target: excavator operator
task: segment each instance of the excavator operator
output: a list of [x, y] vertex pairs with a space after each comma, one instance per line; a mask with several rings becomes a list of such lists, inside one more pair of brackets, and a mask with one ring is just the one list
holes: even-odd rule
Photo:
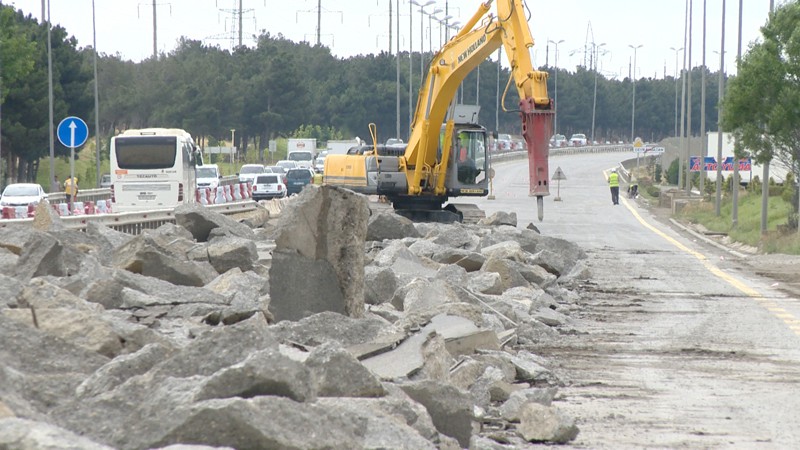
[[457, 177], [459, 181], [464, 184], [476, 184], [476, 178], [480, 171], [476, 166], [473, 153], [473, 146], [468, 133], [466, 132], [460, 132], [457, 136], [457, 143], [456, 147], [458, 151], [457, 166]]

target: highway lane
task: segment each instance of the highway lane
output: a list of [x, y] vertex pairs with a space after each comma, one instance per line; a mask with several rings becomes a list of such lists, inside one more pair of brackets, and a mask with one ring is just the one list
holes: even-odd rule
[[776, 290], [771, 280], [758, 277], [731, 254], [703, 242], [662, 221], [622, 194], [620, 206], [613, 206], [603, 172], [630, 155], [613, 153], [551, 157], [551, 174], [560, 166], [567, 178], [560, 186], [561, 202], [555, 201], [556, 185], [551, 186], [552, 195], [545, 199], [544, 221], [537, 221], [535, 199], [527, 197], [527, 161], [497, 164], [493, 189], [496, 200], [481, 199], [476, 202], [490, 214], [498, 210], [517, 212], [520, 228], [533, 222], [543, 234], [573, 241], [587, 250], [591, 279], [577, 287], [581, 300], [565, 307], [574, 321], [559, 341], [543, 342], [531, 349], [553, 361], [552, 368], [564, 382], [556, 404], [577, 419], [581, 432], [572, 446], [576, 448], [611, 448], [674, 447], [800, 448], [800, 301]]

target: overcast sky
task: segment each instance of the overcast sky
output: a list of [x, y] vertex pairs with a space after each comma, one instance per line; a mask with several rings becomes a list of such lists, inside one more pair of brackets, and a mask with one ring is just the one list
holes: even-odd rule
[[[593, 42], [600, 47], [602, 55], [598, 58], [600, 72], [609, 77], [627, 77], [632, 64], [634, 52], [629, 46], [643, 46], [636, 51], [637, 77], [661, 77], [675, 73], [677, 54], [679, 67], [683, 65], [683, 52], [677, 53], [669, 48], [684, 48], [685, 0], [527, 0], [530, 25], [536, 44], [533, 50], [534, 65], [555, 64], [555, 46], [547, 42], [565, 40], [559, 46], [558, 66], [571, 70], [584, 63], [586, 50]], [[320, 40], [337, 56], [343, 57], [389, 50], [389, 4], [397, 14], [397, 0], [295, 0], [278, 2], [271, 0], [243, 0], [242, 28], [245, 45], [253, 45], [253, 36], [265, 31], [274, 35], [281, 34], [292, 40], [316, 42], [318, 1], [322, 3]], [[173, 51], [179, 37], [183, 36], [228, 50], [238, 41], [238, 0], [156, 0], [157, 46], [160, 53]], [[97, 46], [100, 52], [139, 61], [153, 54], [153, 0], [95, 0]], [[81, 47], [92, 45], [92, 0], [3, 0], [2, 4], [10, 4], [41, 20], [43, 1], [51, 2], [51, 22], [59, 24], [76, 37]], [[440, 47], [441, 26], [426, 14], [421, 22], [419, 7], [400, 0], [400, 49], [420, 51], [421, 38], [426, 52], [432, 42], [434, 49]], [[707, 64], [713, 72], [719, 68], [723, 0], [705, 0], [707, 7]], [[742, 24], [742, 52], [746, 51], [748, 43], [760, 38], [760, 27], [766, 23], [770, 0], [745, 0]], [[725, 27], [726, 68], [735, 73], [732, 62], [737, 53], [739, 0], [727, 0]], [[447, 9], [452, 21], [466, 22], [480, 4], [480, 0], [438, 0], [424, 10]], [[703, 0], [693, 0], [692, 62], [695, 67], [702, 63]], [[409, 6], [414, 12], [409, 23]], [[787, 0], [775, 0], [776, 6]]]

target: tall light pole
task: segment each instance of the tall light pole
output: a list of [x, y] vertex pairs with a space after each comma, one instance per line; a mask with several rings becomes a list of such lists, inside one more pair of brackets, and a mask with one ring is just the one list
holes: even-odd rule
[[427, 13], [427, 14], [429, 18], [429, 51], [432, 55], [432, 23], [434, 18], [433, 16], [442, 12], [443, 10], [440, 8], [435, 8], [432, 13]]
[[722, 102], [724, 91], [724, 58], [725, 30], [726, 0], [722, 0], [722, 19], [721, 30], [720, 63], [718, 83], [718, 128], [717, 157], [716, 184], [715, 213], [717, 217], [721, 217], [721, 198], [722, 176], [721, 172], [722, 160], [723, 131], [722, 126]]
[[707, 7], [707, 0], [703, 0], [703, 28], [702, 43], [701, 86], [701, 113], [700, 134], [702, 139], [700, 160], [701, 162], [701, 169], [699, 185], [700, 195], [704, 197], [706, 172], [705, 169], [705, 158], [707, 154], [706, 116], [705, 104], [706, 96], [706, 39]]
[[[396, 0], [396, 23], [397, 27], [396, 42], [396, 132], [395, 137], [400, 138], [400, 29], [400, 5], [399, 0]], [[390, 11], [391, 9], [391, 0], [390, 1]]]
[[593, 42], [594, 60], [594, 84], [593, 103], [592, 116], [591, 137], [591, 141], [590, 145], [594, 145], [595, 141], [595, 121], [596, 105], [597, 83], [598, 71], [597, 66], [597, 62], [599, 55], [599, 51], [600, 47], [605, 46], [606, 42], [595, 46]]
[[678, 137], [678, 74], [678, 53], [685, 49], [682, 47], [677, 49], [673, 47], [669, 48], [675, 52], [675, 76], [674, 74], [675, 82], [675, 104], [674, 109], [675, 113], [674, 124], [674, 136]]
[[686, 173], [685, 184], [687, 196], [691, 194], [691, 174], [690, 170], [691, 164], [691, 144], [693, 127], [692, 114], [693, 105], [692, 98], [692, 71], [693, 27], [693, 0], [689, 0], [689, 5], [688, 18], [689, 22], [688, 33], [687, 59], [688, 63], [687, 69], [687, 89], [686, 94], [687, 98], [686, 105], [686, 158]]
[[96, 187], [100, 187], [101, 176], [100, 173], [100, 162], [101, 144], [99, 124], [99, 107], [97, 65], [97, 54], [96, 31], [95, 2], [96, 1], [92, 0], [92, 12], [93, 34], [93, 45], [94, 49], [93, 56], [94, 84], [94, 96], [95, 118], [95, 142], [96, 164]]
[[[738, 140], [735, 140], [734, 145], [733, 189], [732, 192], [732, 228], [738, 228], [738, 192], [740, 184], [739, 169], [739, 157], [741, 147]], [[737, 57], [736, 61], [737, 65], [737, 76], [739, 73], [742, 49], [742, 27], [743, 5], [743, 1], [739, 0], [739, 6], [738, 29], [738, 38]]]
[[[566, 41], [562, 39], [557, 42], [550, 40], [547, 42], [554, 44], [555, 48], [555, 70], [554, 83], [555, 87], [554, 102], [555, 109], [554, 118], [554, 135], [558, 133], [557, 121], [558, 117], [558, 56], [559, 54], [558, 49], [558, 45]], [[498, 54], [498, 76], [499, 74], [499, 69], [500, 59]], [[499, 75], [498, 78], [499, 81]]]
[[413, 88], [412, 90], [413, 82], [412, 83], [413, 75], [413, 11], [413, 0], [409, 2], [409, 61], [408, 84], [408, 134], [409, 132], [408, 138], [410, 138], [410, 133], [413, 111]]
[[632, 82], [633, 86], [632, 91], [632, 105], [631, 128], [631, 142], [634, 142], [635, 136], [634, 137], [635, 121], [635, 108], [636, 86], [636, 66], [637, 50], [644, 46], [641, 44], [637, 46], [629, 45], [629, 47], [633, 49], [634, 53], [633, 67], [632, 72]]
[[424, 76], [424, 62], [423, 58], [424, 50], [424, 24], [423, 20], [424, 8], [434, 4], [436, 0], [430, 0], [424, 3], [420, 3], [415, 0], [411, 0], [411, 3], [419, 7], [420, 15], [420, 83], [422, 83]]
[[49, 111], [49, 164], [50, 162], [49, 179], [51, 188], [49, 192], [58, 192], [59, 187], [55, 180], [55, 161], [54, 154], [55, 150], [54, 133], [54, 108], [53, 85], [52, 54], [51, 26], [50, 13], [50, 1], [47, 0], [47, 38], [48, 60], [48, 89]]

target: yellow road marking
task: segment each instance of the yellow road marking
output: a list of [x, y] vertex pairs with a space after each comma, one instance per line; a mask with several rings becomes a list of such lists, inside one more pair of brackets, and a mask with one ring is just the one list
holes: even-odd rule
[[644, 220], [638, 212], [623, 198], [621, 198], [623, 204], [641, 224], [676, 247], [680, 250], [693, 256], [701, 262], [708, 271], [725, 281], [746, 295], [758, 301], [761, 306], [772, 312], [774, 316], [784, 321], [794, 333], [800, 335], [800, 325], [789, 325], [787, 321], [796, 322], [800, 322], [794, 315], [788, 312], [773, 302], [767, 302], [763, 295], [727, 273], [715, 266], [702, 254], [689, 248], [650, 224]]

